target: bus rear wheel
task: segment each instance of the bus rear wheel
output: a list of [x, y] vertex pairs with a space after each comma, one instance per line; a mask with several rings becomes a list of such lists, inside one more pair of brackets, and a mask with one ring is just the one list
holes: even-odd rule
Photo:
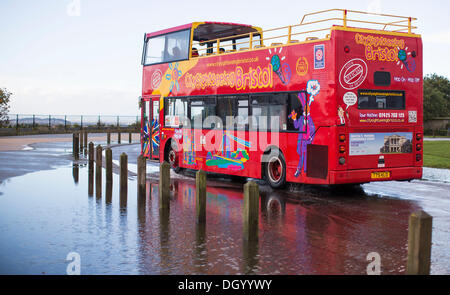
[[267, 161], [265, 165], [266, 178], [272, 188], [280, 188], [284, 186], [286, 182], [286, 166], [284, 157], [281, 152], [271, 152], [266, 158]]

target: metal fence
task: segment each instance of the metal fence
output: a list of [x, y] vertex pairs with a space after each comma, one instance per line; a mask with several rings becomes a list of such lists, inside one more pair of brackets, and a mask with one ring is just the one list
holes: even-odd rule
[[140, 116], [125, 116], [83, 115], [39, 115], [31, 114], [33, 115], [21, 114], [8, 114], [9, 123], [1, 129], [31, 129], [64, 130], [100, 129], [139, 129], [140, 125]]

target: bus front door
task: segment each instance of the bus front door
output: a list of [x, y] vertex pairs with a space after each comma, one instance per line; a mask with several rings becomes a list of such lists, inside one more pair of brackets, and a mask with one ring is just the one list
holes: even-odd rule
[[150, 110], [149, 111], [150, 118], [149, 123], [149, 127], [150, 135], [149, 133], [150, 151], [150, 158], [155, 159], [159, 159], [160, 134], [160, 130], [159, 109], [160, 111], [159, 104], [159, 97], [153, 98], [149, 101]]

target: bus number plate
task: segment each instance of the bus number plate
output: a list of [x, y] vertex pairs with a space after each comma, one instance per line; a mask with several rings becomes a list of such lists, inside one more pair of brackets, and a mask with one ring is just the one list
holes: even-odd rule
[[383, 172], [372, 172], [371, 175], [371, 179], [377, 179], [388, 178], [390, 177], [390, 173], [389, 171], [385, 171]]

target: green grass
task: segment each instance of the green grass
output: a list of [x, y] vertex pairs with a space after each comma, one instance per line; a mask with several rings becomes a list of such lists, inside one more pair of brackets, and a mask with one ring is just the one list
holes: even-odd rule
[[424, 162], [423, 166], [429, 167], [440, 168], [450, 169], [450, 141], [428, 141], [424, 140], [424, 150], [423, 152]]

